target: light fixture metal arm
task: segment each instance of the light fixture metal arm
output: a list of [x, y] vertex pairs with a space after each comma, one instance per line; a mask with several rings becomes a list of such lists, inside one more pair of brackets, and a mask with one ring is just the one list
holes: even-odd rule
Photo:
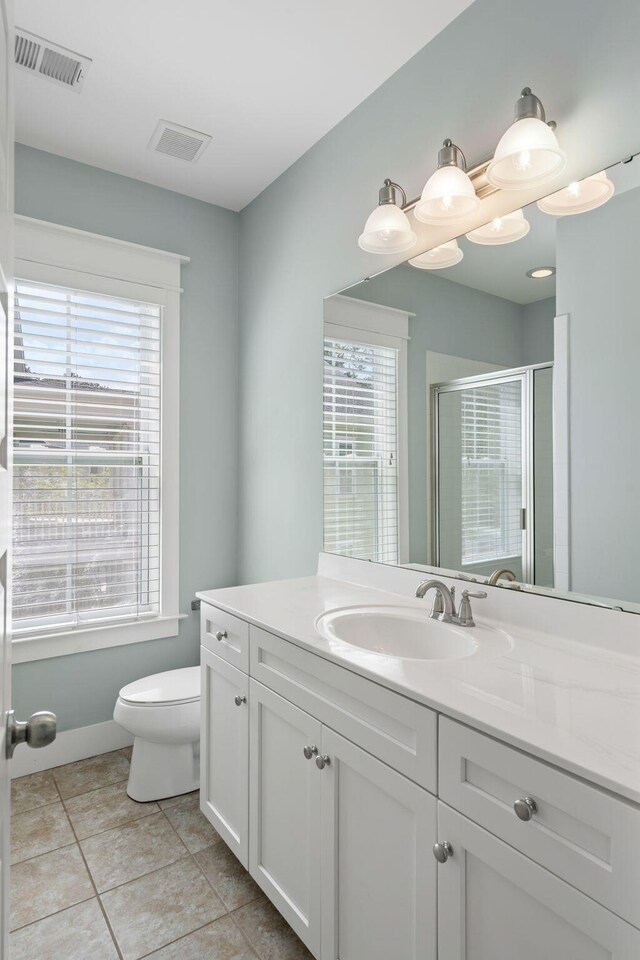
[[395, 182], [388, 178], [385, 178], [383, 186], [379, 192], [379, 205], [388, 204], [396, 204], [396, 200], [395, 191], [398, 190], [402, 196], [402, 204], [400, 206], [403, 211], [407, 204], [407, 196], [404, 188]]

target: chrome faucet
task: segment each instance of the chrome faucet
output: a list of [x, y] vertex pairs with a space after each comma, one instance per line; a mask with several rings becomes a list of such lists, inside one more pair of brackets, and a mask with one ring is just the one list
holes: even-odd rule
[[446, 623], [452, 623], [466, 627], [475, 626], [470, 602], [470, 598], [487, 598], [487, 592], [470, 593], [467, 589], [462, 591], [460, 606], [457, 614], [455, 608], [455, 586], [450, 589], [442, 582], [434, 579], [421, 581], [416, 591], [416, 598], [424, 598], [427, 592], [433, 588], [436, 592], [430, 617]]
[[498, 580], [503, 579], [512, 582], [516, 581], [516, 575], [509, 568], [498, 568], [493, 571], [487, 581], [489, 585], [498, 585]]

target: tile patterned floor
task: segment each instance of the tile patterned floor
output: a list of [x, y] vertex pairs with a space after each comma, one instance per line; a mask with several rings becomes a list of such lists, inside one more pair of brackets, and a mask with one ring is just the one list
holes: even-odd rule
[[154, 803], [137, 804], [126, 795], [130, 750], [122, 750], [21, 778], [13, 782], [11, 960], [255, 960], [311, 960], [311, 955], [276, 911], [199, 810], [197, 793]]

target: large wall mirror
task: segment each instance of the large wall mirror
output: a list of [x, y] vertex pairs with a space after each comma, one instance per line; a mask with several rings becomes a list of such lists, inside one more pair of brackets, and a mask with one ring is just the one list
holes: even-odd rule
[[[533, 590], [640, 612], [640, 542], [638, 400], [640, 345], [640, 160], [624, 161], [597, 176], [448, 244], [342, 291], [325, 301], [324, 378], [324, 550], [373, 561], [447, 572], [511, 589]], [[596, 209], [557, 215], [591, 206], [597, 195], [603, 202]]]

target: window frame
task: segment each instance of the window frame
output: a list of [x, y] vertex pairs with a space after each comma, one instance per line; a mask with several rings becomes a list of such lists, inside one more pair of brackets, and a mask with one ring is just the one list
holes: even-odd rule
[[[182, 256], [17, 215], [15, 238], [15, 275], [22, 280], [66, 286], [81, 290], [156, 304], [161, 307], [160, 477], [160, 613], [102, 623], [54, 629], [48, 627], [12, 638], [12, 662], [18, 663], [175, 636], [182, 618], [179, 611], [179, 400], [180, 296], [180, 267], [189, 260]], [[12, 435], [9, 441], [12, 465]]]
[[[398, 350], [397, 385], [397, 427], [398, 449], [397, 480], [398, 512], [398, 566], [409, 563], [409, 505], [408, 442], [407, 349], [409, 321], [416, 314], [372, 302], [337, 294], [325, 299], [323, 339], [329, 337], [348, 340], [373, 346], [387, 347]], [[324, 538], [324, 522], [323, 518], [323, 542]]]

